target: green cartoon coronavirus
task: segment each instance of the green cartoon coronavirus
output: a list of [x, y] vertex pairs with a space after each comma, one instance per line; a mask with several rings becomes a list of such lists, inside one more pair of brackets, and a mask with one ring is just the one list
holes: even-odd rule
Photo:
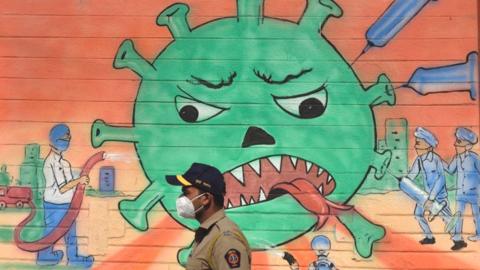
[[[226, 212], [242, 229], [254, 250], [263, 250], [286, 243], [314, 229], [319, 229], [330, 215], [337, 217], [353, 235], [357, 252], [363, 257], [371, 256], [373, 243], [384, 236], [384, 228], [370, 222], [347, 204], [369, 173], [382, 177], [390, 160], [390, 152], [378, 153], [375, 147], [376, 141], [375, 120], [372, 107], [382, 103], [395, 104], [393, 89], [386, 75], [380, 75], [377, 83], [366, 89], [346, 61], [320, 32], [328, 17], [341, 17], [342, 11], [333, 0], [309, 0], [302, 16], [297, 23], [263, 16], [263, 0], [237, 0], [237, 16], [218, 19], [192, 29], [189, 25], [187, 16], [189, 9], [186, 4], [174, 4], [162, 12], [157, 19], [157, 25], [168, 27], [174, 39], [151, 63], [134, 50], [133, 41], [127, 40], [121, 45], [114, 61], [114, 68], [129, 68], [141, 77], [141, 82], [135, 104], [132, 127], [112, 127], [99, 120], [92, 125], [92, 145], [99, 148], [105, 141], [118, 141], [134, 143], [139, 159], [150, 184], [135, 200], [121, 200], [119, 207], [122, 214], [129, 223], [139, 230], [148, 230], [147, 213], [158, 203], [179, 223], [194, 231], [199, 223], [177, 216], [175, 202], [180, 192], [179, 187], [168, 185], [164, 175], [184, 172], [194, 161], [212, 165], [224, 172], [227, 188], [225, 204]], [[184, 263], [190, 251], [188, 247], [179, 252], [179, 263]]]

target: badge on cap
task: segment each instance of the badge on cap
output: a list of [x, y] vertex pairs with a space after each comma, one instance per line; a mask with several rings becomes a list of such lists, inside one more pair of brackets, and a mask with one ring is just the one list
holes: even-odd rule
[[241, 255], [239, 251], [235, 249], [230, 249], [226, 252], [225, 257], [227, 263], [230, 267], [231, 268], [239, 268], [240, 266], [240, 261]]

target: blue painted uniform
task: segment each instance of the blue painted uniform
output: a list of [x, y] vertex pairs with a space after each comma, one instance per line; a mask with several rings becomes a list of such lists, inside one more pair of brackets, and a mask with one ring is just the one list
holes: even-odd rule
[[467, 151], [461, 154], [457, 154], [455, 157], [450, 163], [446, 169], [451, 174], [456, 173], [457, 183], [456, 199], [457, 205], [457, 211], [461, 213], [461, 217], [455, 229], [455, 233], [453, 240], [458, 241], [463, 240], [462, 235], [463, 218], [465, 207], [467, 203], [471, 204], [474, 220], [476, 227], [476, 235], [480, 237], [480, 223], [479, 206], [480, 172], [480, 160], [479, 155], [471, 151]]
[[[423, 174], [423, 182], [425, 190], [429, 195], [428, 196], [429, 200], [436, 201], [440, 203], [445, 202], [446, 204], [445, 211], [451, 214], [451, 212], [448, 203], [446, 184], [446, 179], [444, 173], [444, 167], [441, 159], [437, 154], [432, 151], [430, 151], [416, 158], [408, 174], [409, 179], [415, 179], [420, 172]], [[429, 238], [433, 238], [432, 232], [424, 215], [425, 210], [423, 206], [417, 204], [414, 213], [417, 220], [426, 237]], [[443, 221], [446, 222], [448, 221], [442, 216]]]

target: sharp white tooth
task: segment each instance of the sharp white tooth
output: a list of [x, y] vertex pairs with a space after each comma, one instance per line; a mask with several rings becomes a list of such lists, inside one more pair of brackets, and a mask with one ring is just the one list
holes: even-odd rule
[[312, 163], [307, 161], [305, 161], [306, 165], [306, 172], [308, 173], [310, 170], [312, 166]]
[[249, 203], [250, 204], [255, 204], [255, 202], [252, 196]]
[[259, 201], [263, 201], [266, 200], [266, 196], [262, 188], [260, 188], [259, 195]]
[[327, 183], [331, 182], [333, 179], [330, 175], [329, 175], [327, 179]]
[[247, 205], [247, 203], [242, 195], [241, 194], [240, 199], [241, 206]]
[[244, 182], [243, 170], [242, 166], [239, 167], [231, 171], [231, 174], [234, 175], [234, 176], [243, 186]]
[[231, 200], [228, 200], [227, 209], [230, 208], [234, 207], [233, 206], [233, 204], [229, 201]]
[[257, 174], [257, 175], [261, 175], [260, 166], [260, 160], [257, 160], [250, 162], [249, 165]]
[[290, 156], [291, 161], [294, 167], [296, 167], [297, 161], [298, 160], [297, 157]]
[[318, 176], [322, 174], [324, 170], [322, 168], [318, 167], [317, 177]]
[[319, 189], [318, 187], [319, 192], [323, 195], [323, 183], [322, 185], [320, 185]]
[[268, 159], [270, 162], [277, 170], [279, 173], [281, 170], [281, 156], [270, 156], [272, 157], [268, 157]]

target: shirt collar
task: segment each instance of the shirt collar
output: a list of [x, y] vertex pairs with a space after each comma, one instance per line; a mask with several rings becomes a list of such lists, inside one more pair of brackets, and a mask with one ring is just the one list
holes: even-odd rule
[[469, 155], [469, 151], [465, 151], [465, 152], [459, 155], [459, 156], [462, 161]]
[[53, 156], [55, 161], [60, 161], [62, 158], [62, 154], [58, 152], [53, 149], [51, 149], [51, 152]]
[[203, 222], [201, 223], [200, 228], [208, 229], [214, 224], [220, 220], [225, 217], [225, 213], [223, 209], [221, 209], [208, 218]]
[[433, 153], [434, 152], [430, 151], [426, 153], [421, 156], [422, 161], [424, 161], [428, 159], [430, 161], [434, 160], [433, 159]]

